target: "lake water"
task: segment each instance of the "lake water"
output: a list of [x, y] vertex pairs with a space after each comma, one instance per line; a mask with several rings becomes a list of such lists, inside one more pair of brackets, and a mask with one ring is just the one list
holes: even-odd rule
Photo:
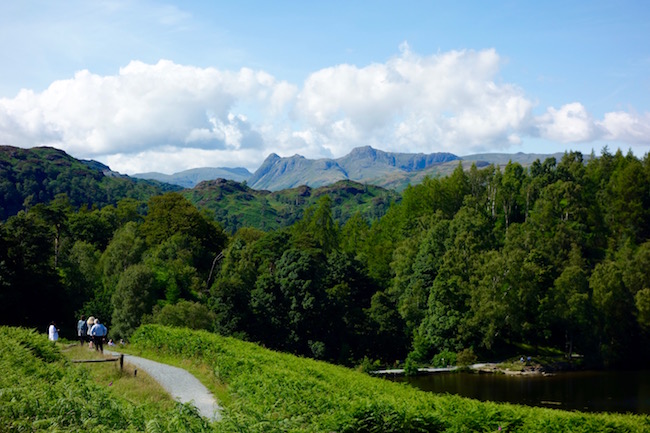
[[607, 372], [581, 372], [561, 373], [551, 376], [513, 376], [500, 374], [452, 373], [441, 373], [424, 376], [394, 378], [390, 380], [406, 382], [425, 391], [455, 394], [484, 401], [507, 402], [524, 405], [594, 412], [612, 412], [650, 414], [650, 371]]

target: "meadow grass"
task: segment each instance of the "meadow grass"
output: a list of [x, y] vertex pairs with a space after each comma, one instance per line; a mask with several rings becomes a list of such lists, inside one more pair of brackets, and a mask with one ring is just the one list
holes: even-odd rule
[[370, 377], [362, 373], [326, 363], [268, 350], [254, 344], [205, 332], [149, 325], [140, 328], [132, 338], [133, 349], [148, 356], [181, 359], [188, 365], [202, 365], [205, 371], [208, 367], [212, 374], [201, 379], [217, 383], [219, 388], [227, 391], [228, 399], [220, 402], [225, 407], [224, 420], [215, 427], [220, 431], [270, 432], [552, 432], [629, 432], [650, 431], [650, 417], [640, 415], [592, 414], [476, 401], [456, 396], [438, 395], [417, 390], [407, 385]]
[[[98, 386], [106, 387], [111, 394], [118, 396], [136, 405], [154, 405], [160, 410], [172, 410], [176, 403], [167, 391], [157, 382], [141, 369], [136, 374], [134, 366], [125, 361], [122, 370], [118, 362], [76, 364], [74, 368], [82, 368], [86, 370], [89, 376]], [[85, 346], [73, 345], [62, 349], [62, 354], [70, 360], [83, 360], [107, 358], [111, 358]]]

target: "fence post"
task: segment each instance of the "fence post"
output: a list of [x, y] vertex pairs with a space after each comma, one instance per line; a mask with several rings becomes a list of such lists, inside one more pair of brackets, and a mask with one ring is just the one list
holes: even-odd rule
[[124, 354], [120, 354], [120, 369], [122, 372], [123, 368], [124, 358]]

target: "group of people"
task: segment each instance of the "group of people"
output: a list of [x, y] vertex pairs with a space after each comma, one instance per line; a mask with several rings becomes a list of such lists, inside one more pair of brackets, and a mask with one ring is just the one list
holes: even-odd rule
[[[95, 350], [103, 352], [103, 347], [107, 334], [107, 328], [95, 317], [91, 316], [86, 319], [85, 315], [82, 315], [77, 323], [77, 334], [81, 345], [88, 343], [90, 348], [95, 348]], [[52, 341], [57, 341], [59, 337], [59, 330], [53, 320], [48, 327], [48, 339]], [[108, 341], [108, 346], [115, 346], [112, 339]], [[124, 344], [123, 339], [120, 344]]]
[[104, 341], [107, 335], [107, 329], [96, 317], [90, 316], [87, 320], [84, 314], [82, 315], [77, 324], [77, 333], [81, 345], [88, 342], [90, 347], [94, 347], [97, 350], [103, 352], [103, 347]]

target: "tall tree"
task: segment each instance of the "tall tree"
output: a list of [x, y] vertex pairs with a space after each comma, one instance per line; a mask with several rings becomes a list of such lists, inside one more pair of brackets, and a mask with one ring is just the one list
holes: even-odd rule
[[331, 198], [327, 195], [321, 197], [316, 205], [307, 209], [302, 219], [293, 226], [294, 242], [295, 243], [305, 248], [316, 248], [320, 249], [326, 254], [339, 247], [339, 230], [338, 225], [333, 221], [331, 208], [332, 204]]
[[638, 335], [634, 315], [635, 302], [633, 294], [627, 288], [624, 281], [623, 262], [630, 253], [629, 245], [617, 253], [617, 259], [608, 259], [596, 265], [589, 281], [589, 285], [593, 293], [593, 298], [598, 320], [598, 334], [600, 341], [600, 351], [603, 361], [609, 365], [624, 364], [634, 345], [635, 339]]
[[141, 323], [143, 316], [152, 312], [153, 306], [158, 296], [154, 273], [146, 266], [139, 264], [130, 267], [121, 275], [112, 297], [113, 310], [112, 317], [112, 335], [118, 337], [129, 338]]
[[178, 193], [168, 193], [164, 195], [152, 197], [149, 202], [149, 210], [140, 230], [148, 245], [152, 246], [160, 244], [177, 233], [196, 239], [201, 248], [194, 250], [194, 266], [207, 277], [213, 261], [224, 249], [227, 241], [227, 236], [220, 227], [197, 209], [186, 199]]
[[42, 219], [39, 214], [30, 212], [21, 212], [17, 215], [10, 218], [4, 226], [6, 251], [4, 261], [6, 283], [0, 289], [4, 291], [3, 298], [7, 303], [3, 305], [5, 314], [2, 318], [4, 323], [44, 329], [51, 320], [55, 320], [62, 325], [63, 320], [71, 313], [58, 275], [54, 267], [54, 230], [50, 222]]

